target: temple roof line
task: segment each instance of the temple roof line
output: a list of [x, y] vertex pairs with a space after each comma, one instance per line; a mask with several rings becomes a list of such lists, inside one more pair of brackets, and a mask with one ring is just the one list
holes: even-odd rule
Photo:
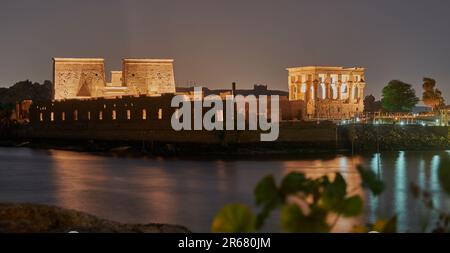
[[[132, 62], [147, 63], [145, 62], [152, 63], [173, 63], [175, 59], [160, 59], [140, 58], [123, 58], [122, 60], [126, 62]], [[106, 60], [103, 58], [62, 58], [57, 57], [53, 58], [54, 61], [63, 62], [103, 62]]]
[[286, 70], [291, 71], [299, 71], [314, 70], [333, 71], [355, 71], [355, 70], [359, 71], [363, 71], [366, 69], [362, 67], [351, 67], [333, 66], [303, 66], [301, 67], [294, 67], [286, 68]]
[[60, 58], [56, 57], [52, 59], [55, 61], [62, 62], [102, 62], [106, 61], [102, 58]]
[[162, 62], [173, 63], [174, 61], [174, 59], [155, 59], [137, 58], [124, 58], [123, 61], [128, 62], [138, 62], [143, 63], [147, 62], [154, 63], [158, 63]]

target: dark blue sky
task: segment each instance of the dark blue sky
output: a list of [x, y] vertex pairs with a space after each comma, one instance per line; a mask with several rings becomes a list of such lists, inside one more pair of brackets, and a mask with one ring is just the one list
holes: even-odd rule
[[121, 59], [126, 57], [175, 58], [175, 75], [178, 86], [192, 80], [209, 88], [228, 87], [232, 81], [237, 81], [239, 87], [250, 87], [255, 83], [261, 83], [277, 89], [287, 89], [287, 78], [286, 67], [309, 65], [363, 66], [367, 68], [367, 94], [372, 93], [379, 96], [382, 87], [391, 79], [401, 79], [414, 85], [420, 95], [422, 77], [428, 76], [436, 78], [448, 101], [450, 97], [450, 1], [444, 0], [235, 0], [166, 0], [162, 1], [114, 0], [79, 0], [75, 1], [57, 0], [2, 0], [0, 6], [0, 86], [7, 86], [19, 80], [28, 79], [39, 81], [51, 78], [51, 57], [101, 57], [107, 60], [107, 71], [121, 68]]

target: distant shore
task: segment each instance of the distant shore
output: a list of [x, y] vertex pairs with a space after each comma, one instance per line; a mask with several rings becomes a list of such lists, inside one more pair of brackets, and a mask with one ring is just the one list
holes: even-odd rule
[[372, 152], [406, 150], [450, 150], [450, 127], [427, 127], [416, 125], [376, 125], [366, 124], [344, 125], [283, 122], [280, 127], [279, 140], [272, 142], [260, 142], [258, 131], [218, 131], [214, 132], [202, 131], [178, 132], [171, 130], [146, 130], [139, 126], [108, 128], [100, 126], [86, 129], [82, 128], [35, 128], [31, 126], [20, 127], [11, 134], [0, 138], [0, 146], [11, 147], [27, 147], [37, 149], [53, 149], [110, 154], [121, 154], [135, 156], [197, 156], [201, 157], [216, 156], [246, 157], [251, 156], [290, 156], [314, 154], [352, 154], [360, 152]]
[[14, 140], [0, 140], [0, 147], [43, 149], [51, 149], [95, 153], [106, 155], [118, 155], [142, 157], [162, 156], [163, 157], [181, 157], [185, 156], [192, 157], [250, 157], [248, 156], [260, 157], [271, 156], [269, 157], [323, 154], [347, 154], [351, 153], [351, 149], [343, 148], [338, 149], [334, 147], [334, 143], [321, 144], [315, 143], [268, 143], [259, 145], [243, 144], [220, 145], [214, 144], [184, 143], [141, 142], [129, 141], [96, 141], [41, 139], [16, 139]]
[[188, 157], [211, 158], [217, 157], [244, 158], [254, 157], [262, 159], [266, 158], [289, 157], [316, 155], [326, 156], [340, 154], [348, 155], [360, 153], [388, 151], [427, 150], [450, 150], [450, 139], [438, 135], [426, 136], [415, 136], [411, 134], [404, 135], [394, 132], [396, 138], [392, 138], [388, 133], [378, 133], [381, 137], [370, 130], [357, 130], [353, 129], [350, 134], [353, 141], [342, 141], [338, 143], [331, 141], [303, 142], [279, 142], [257, 143], [212, 144], [202, 143], [180, 143], [137, 141], [116, 141], [94, 140], [48, 139], [0, 139], [0, 146], [5, 147], [20, 148], [65, 150], [70, 151], [95, 153], [103, 155], [113, 155], [139, 157]]

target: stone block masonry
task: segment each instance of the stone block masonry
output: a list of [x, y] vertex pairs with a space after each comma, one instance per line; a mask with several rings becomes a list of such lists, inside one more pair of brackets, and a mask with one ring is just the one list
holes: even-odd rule
[[53, 72], [54, 86], [54, 99], [58, 100], [70, 98], [77, 98], [96, 97], [103, 96], [103, 89], [106, 83], [105, 78], [104, 60], [91, 58], [82, 59], [68, 58], [54, 58]]
[[54, 96], [54, 100], [73, 99], [80, 99], [106, 97], [114, 97], [132, 95], [137, 96], [141, 95], [156, 96], [168, 93], [175, 93], [175, 80], [172, 59], [123, 59], [123, 71], [112, 71], [110, 84], [106, 80], [104, 63], [104, 59], [92, 58], [53, 58]]
[[289, 97], [290, 101], [303, 101], [305, 104], [305, 112], [303, 120], [337, 120], [350, 119], [362, 115], [364, 111], [364, 90], [366, 85], [365, 80], [365, 69], [357, 67], [352, 68], [311, 66], [309, 67], [304, 67], [288, 68], [288, 77]]

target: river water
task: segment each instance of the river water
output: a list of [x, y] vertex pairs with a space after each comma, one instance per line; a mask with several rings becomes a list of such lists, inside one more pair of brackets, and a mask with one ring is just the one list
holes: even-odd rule
[[[349, 231], [356, 224], [372, 223], [376, 220], [398, 215], [397, 225], [400, 232], [410, 231], [420, 232], [428, 216], [427, 211], [421, 203], [413, 198], [409, 191], [411, 181], [430, 191], [435, 205], [442, 210], [450, 210], [450, 197], [441, 191], [438, 176], [438, 169], [441, 157], [450, 153], [445, 151], [439, 152], [392, 152], [354, 156], [332, 155], [302, 156], [285, 158], [247, 159], [194, 158], [190, 159], [142, 158], [113, 157], [67, 151], [51, 150], [36, 150], [24, 148], [0, 148], [0, 202], [25, 202], [49, 204], [84, 211], [105, 218], [128, 223], [168, 223], [185, 225], [195, 232], [208, 232], [214, 216], [223, 205], [231, 203], [243, 203], [254, 207], [253, 188], [261, 177], [270, 174], [275, 175], [278, 180], [284, 175], [292, 171], [302, 171], [312, 178], [341, 171], [347, 180], [349, 188], [361, 193], [365, 201], [365, 212], [361, 217], [350, 219], [340, 219], [334, 231], [339, 232]], [[386, 184], [386, 191], [381, 197], [375, 197], [359, 188], [360, 181], [355, 169], [357, 164], [362, 164], [378, 173]], [[264, 231], [273, 232], [281, 231], [278, 225], [277, 212], [265, 225]], [[437, 215], [431, 214], [431, 220], [435, 219]]]

